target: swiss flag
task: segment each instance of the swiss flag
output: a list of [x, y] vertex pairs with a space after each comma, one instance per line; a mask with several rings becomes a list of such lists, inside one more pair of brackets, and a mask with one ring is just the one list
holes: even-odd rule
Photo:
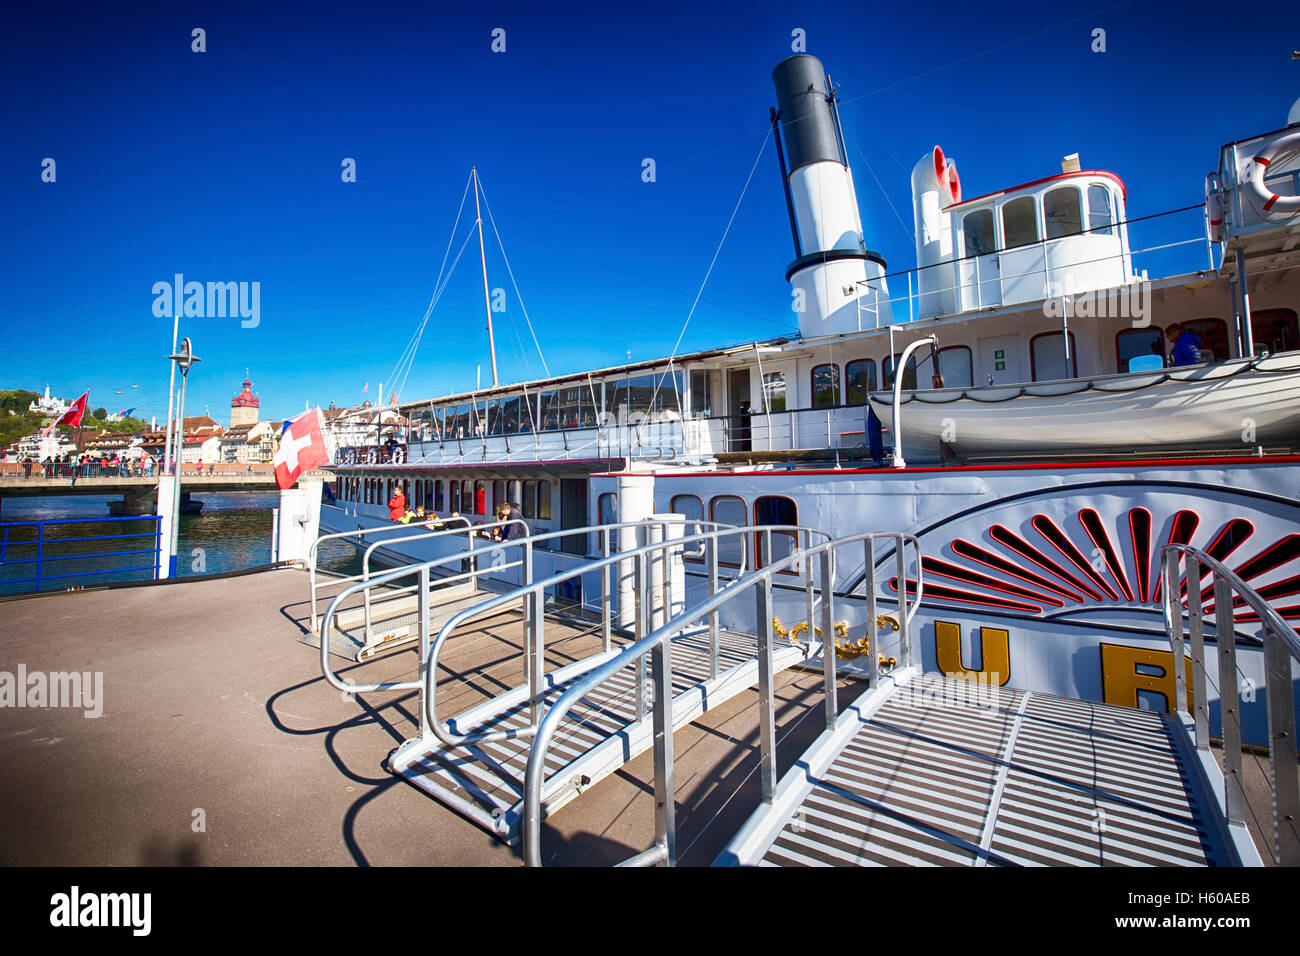
[[42, 435], [49, 435], [59, 425], [79, 426], [82, 421], [88, 401], [88, 390], [70, 406], [65, 413], [48, 427]]
[[330, 457], [321, 425], [321, 416], [318, 409], [293, 419], [281, 436], [279, 445], [273, 457], [276, 478], [279, 488], [284, 489], [292, 487], [301, 474], [330, 461]]

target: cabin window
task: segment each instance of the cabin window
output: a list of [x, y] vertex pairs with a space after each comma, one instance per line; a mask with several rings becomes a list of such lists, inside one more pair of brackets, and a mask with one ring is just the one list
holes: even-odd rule
[[1032, 195], [1011, 200], [1002, 206], [1002, 218], [1004, 247], [1009, 249], [1037, 242], [1039, 238], [1037, 224], [1035, 202]]
[[518, 480], [509, 480], [506, 484], [506, 500], [510, 503], [512, 507], [518, 507], [522, 512], [522, 483]]
[[[702, 499], [694, 495], [676, 495], [670, 500], [670, 513], [681, 515], [686, 519], [683, 534], [688, 537], [705, 532], [705, 528], [702, 524], [704, 511]], [[701, 544], [697, 543], [686, 546], [683, 560], [697, 563], [701, 563], [704, 559], [702, 555]], [[686, 556], [696, 551], [702, 556], [694, 557]]]
[[591, 400], [585, 385], [561, 389], [557, 394], [558, 402], [556, 410], [560, 428], [572, 429], [594, 424], [594, 412], [591, 406]]
[[1181, 323], [1185, 329], [1194, 332], [1201, 337], [1200, 356], [1202, 362], [1220, 361], [1227, 358], [1232, 354], [1227, 323], [1223, 320], [1216, 318], [1202, 318]]
[[479, 515], [487, 515], [487, 483], [483, 480], [478, 480], [474, 482], [474, 512]]
[[831, 407], [840, 405], [840, 372], [838, 364], [825, 364], [816, 366], [812, 370], [812, 404], [814, 408]]
[[1077, 377], [1077, 353], [1073, 332], [1069, 333], [1070, 360], [1067, 366], [1064, 352], [1065, 340], [1061, 332], [1050, 332], [1034, 336], [1030, 342], [1032, 381], [1047, 381]]
[[434, 510], [440, 512], [444, 510], [445, 499], [444, 498], [444, 485], [442, 480], [436, 480], [434, 483]]
[[1288, 309], [1272, 309], [1253, 312], [1251, 318], [1252, 336], [1256, 355], [1266, 351], [1271, 354], [1295, 350], [1300, 347], [1300, 328], [1298, 324], [1296, 312]]
[[786, 376], [784, 372], [767, 373], [763, 376], [766, 405], [765, 411], [772, 412], [780, 412], [786, 410]]
[[491, 509], [494, 514], [497, 508], [503, 503], [507, 502], [506, 482], [503, 480], [496, 480], [491, 483], [492, 497]]
[[[597, 501], [597, 525], [603, 525], [613, 524], [617, 522], [617, 493], [605, 493], [598, 496]], [[602, 531], [597, 534], [597, 547], [603, 554], [605, 533]], [[611, 552], [615, 549], [615, 540], [611, 540], [610, 545]]]
[[993, 214], [990, 209], [980, 209], [967, 214], [963, 219], [964, 251], [966, 256], [990, 254], [996, 250]]
[[[915, 389], [917, 385], [917, 360], [914, 353], [908, 360], [902, 378], [902, 388], [907, 389]], [[897, 356], [887, 357], [882, 364], [883, 388], [892, 388], [894, 381], [894, 364], [901, 354]]]
[[541, 428], [544, 432], [559, 429], [559, 405], [556, 391], [548, 391], [541, 394], [539, 398], [539, 405]]
[[535, 481], [524, 481], [523, 486], [521, 509], [524, 518], [531, 519], [536, 517], [536, 487], [538, 483]]
[[423, 494], [423, 482], [416, 480], [413, 492], [413, 496], [409, 503], [412, 508], [418, 507], [424, 505]]
[[1114, 219], [1112, 211], [1110, 190], [1105, 185], [1093, 184], [1088, 187], [1089, 230], [1094, 234], [1101, 235], [1114, 235], [1113, 227]]
[[537, 483], [537, 492], [536, 517], [540, 520], [550, 520], [552, 516], [551, 505], [551, 485], [549, 481], [542, 480]]
[[710, 372], [708, 370], [694, 369], [690, 371], [691, 410], [696, 417], [710, 417], [712, 413], [712, 397]]
[[[798, 524], [797, 507], [792, 499], [782, 496], [761, 496], [754, 501], [754, 522], [755, 526], [772, 525], [785, 525], [794, 526]], [[769, 562], [782, 560], [797, 551], [797, 535], [793, 532], [771, 532], [770, 535], [756, 532], [757, 567], [765, 567]], [[768, 543], [764, 539], [770, 537], [771, 555], [767, 553]], [[795, 569], [790, 567], [786, 573], [794, 573]]]
[[[733, 496], [720, 496], [712, 499], [710, 507], [711, 520], [716, 523], [738, 527], [743, 527], [747, 525], [746, 503], [741, 498]], [[743, 557], [743, 535], [731, 534], [718, 538], [718, 560], [720, 564], [732, 567], [740, 567]]]
[[861, 405], [867, 402], [868, 393], [877, 389], [876, 370], [876, 362], [872, 359], [859, 359], [847, 363], [845, 368], [847, 384], [847, 405]]
[[972, 350], [966, 346], [949, 346], [938, 351], [939, 370], [944, 380], [944, 386], [949, 388], [973, 386]]
[[449, 510], [453, 512], [460, 513], [461, 509], [461, 482], [453, 480], [448, 483], [450, 494]]
[[1080, 234], [1082, 228], [1081, 196], [1079, 190], [1072, 186], [1065, 186], [1048, 191], [1044, 196], [1044, 216], [1046, 239], [1051, 239]]
[[503, 400], [501, 404], [502, 428], [506, 434], [517, 434], [520, 428], [520, 400], [517, 396]]
[[504, 419], [502, 402], [496, 399], [486, 401], [486, 410], [487, 434], [495, 436], [503, 434], [503, 427]]
[[461, 499], [462, 509], [464, 513], [473, 513], [474, 502], [473, 485], [471, 481], [466, 479], [460, 482], [461, 488]]
[[[1153, 326], [1142, 329], [1125, 329], [1116, 334], [1116, 349], [1117, 371], [1124, 372], [1139, 370], [1151, 360], [1147, 357], [1158, 358], [1159, 362], [1155, 367], [1162, 368], [1165, 362], [1164, 334], [1159, 327]], [[1140, 363], [1138, 369], [1131, 368], [1130, 363], [1137, 359], [1147, 360]]]

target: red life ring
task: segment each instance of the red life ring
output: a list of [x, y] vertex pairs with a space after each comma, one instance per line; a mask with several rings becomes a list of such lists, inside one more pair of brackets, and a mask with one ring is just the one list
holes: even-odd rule
[[1277, 161], [1280, 156], [1300, 150], [1300, 129], [1281, 137], [1273, 142], [1268, 149], [1252, 157], [1243, 179], [1243, 186], [1262, 212], [1268, 215], [1293, 215], [1300, 212], [1300, 195], [1284, 197], [1274, 193], [1264, 182], [1265, 175], [1269, 166]]

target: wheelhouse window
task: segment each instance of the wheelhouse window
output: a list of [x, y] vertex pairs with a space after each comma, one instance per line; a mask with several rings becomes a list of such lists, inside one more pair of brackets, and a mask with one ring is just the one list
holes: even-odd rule
[[993, 214], [991, 209], [980, 209], [968, 213], [963, 220], [964, 253], [968, 256], [989, 254], [996, 251], [996, 243]]
[[1070, 358], [1067, 364], [1065, 356], [1065, 338], [1061, 332], [1050, 332], [1034, 336], [1030, 342], [1032, 377], [1033, 381], [1047, 381], [1077, 377], [1077, 354], [1073, 332], [1069, 333]]
[[833, 407], [840, 405], [840, 370], [838, 365], [833, 363], [815, 366], [812, 371], [812, 404], [814, 408]]
[[[746, 505], [742, 498], [731, 496], [719, 496], [712, 499], [710, 506], [711, 521], [721, 524], [739, 527], [747, 526]], [[731, 567], [740, 567], [743, 557], [743, 535], [732, 534], [717, 538], [718, 556], [718, 563]]]
[[1064, 186], [1048, 191], [1044, 196], [1044, 216], [1046, 239], [1051, 239], [1080, 234], [1082, 227], [1081, 194], [1075, 186]]
[[[754, 522], [755, 526], [772, 525], [785, 525], [794, 526], [798, 524], [797, 507], [792, 499], [782, 496], [761, 496], [754, 501]], [[768, 533], [756, 532], [757, 567], [765, 567], [769, 562], [780, 561], [797, 551], [797, 535], [793, 532], [774, 532]], [[787, 572], [794, 573], [795, 569], [791, 568]], [[769, 542], [770, 538], [770, 554], [768, 554]]]
[[1011, 200], [1002, 206], [1002, 223], [1005, 248], [1009, 249], [1037, 242], [1039, 238], [1036, 215], [1036, 206], [1034, 197], [1026, 196]]
[[1155, 326], [1141, 329], [1125, 329], [1116, 334], [1116, 348], [1117, 370], [1121, 372], [1138, 371], [1148, 366], [1161, 369], [1165, 363], [1165, 338], [1161, 329]]
[[847, 384], [847, 405], [862, 405], [867, 402], [868, 393], [877, 389], [876, 364], [874, 360], [867, 358], [848, 362], [845, 368]]
[[[902, 388], [907, 389], [917, 389], [917, 360], [914, 353], [908, 360], [902, 376]], [[894, 364], [901, 355], [899, 352], [899, 356], [887, 357], [882, 364], [883, 388], [892, 388], [894, 381]]]
[[1271, 309], [1253, 312], [1251, 318], [1252, 337], [1256, 355], [1266, 351], [1271, 354], [1296, 350], [1300, 345], [1300, 327], [1297, 320], [1297, 312], [1287, 309]]
[[1111, 195], [1110, 191], [1106, 186], [1098, 184], [1088, 186], [1088, 201], [1089, 231], [1095, 235], [1114, 235], [1114, 216], [1112, 210]]
[[938, 350], [939, 370], [943, 377], [945, 387], [952, 388], [973, 386], [972, 350], [966, 346], [951, 346]]

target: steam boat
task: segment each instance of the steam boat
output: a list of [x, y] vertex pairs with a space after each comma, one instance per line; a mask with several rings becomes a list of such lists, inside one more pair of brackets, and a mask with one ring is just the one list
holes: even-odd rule
[[[499, 502], [517, 503], [532, 535], [667, 515], [726, 526], [803, 526], [835, 533], [904, 532], [919, 542], [920, 566], [897, 574], [893, 552], [874, 554], [876, 601], [887, 611], [925, 580], [914, 625], [922, 670], [973, 677], [1001, 687], [1164, 711], [1172, 709], [1176, 679], [1162, 614], [1159, 551], [1169, 543], [1193, 546], [1229, 566], [1294, 625], [1300, 621], [1300, 139], [1300, 102], [1284, 128], [1225, 144], [1196, 211], [1140, 219], [1183, 231], [1177, 241], [1135, 248], [1126, 186], [1118, 175], [1065, 158], [1060, 172], [966, 199], [954, 162], [936, 146], [912, 170], [917, 268], [892, 273], [864, 236], [833, 90], [818, 59], [799, 54], [776, 66], [773, 130], [795, 247], [787, 271], [800, 334], [340, 414], [331, 419], [339, 451], [331, 468], [334, 500], [320, 512], [323, 532], [359, 532], [391, 525], [387, 504], [395, 490], [442, 521], [489, 522]], [[763, 567], [795, 552], [793, 533], [718, 540], [716, 557], [724, 575]], [[534, 580], [620, 545], [594, 533], [539, 540], [532, 554]], [[465, 537], [405, 534], [377, 544], [391, 562], [427, 561], [465, 551]], [[1263, 655], [1252, 642], [1257, 613], [1244, 605], [1235, 616], [1243, 681], [1263, 680]], [[1198, 270], [1153, 279], [1134, 262], [1175, 246], [1205, 259]], [[794, 575], [774, 587], [774, 617], [800, 620], [804, 592]], [[1198, 362], [1170, 365], [1170, 325], [1199, 339]], [[565, 597], [599, 613], [601, 588], [579, 577]], [[515, 565], [480, 573], [480, 587], [507, 589], [523, 572]], [[637, 599], [628, 580], [607, 598], [625, 618]], [[1247, 739], [1265, 734], [1262, 708], [1243, 708]], [[708, 577], [702, 559], [686, 557], [687, 594]]]

